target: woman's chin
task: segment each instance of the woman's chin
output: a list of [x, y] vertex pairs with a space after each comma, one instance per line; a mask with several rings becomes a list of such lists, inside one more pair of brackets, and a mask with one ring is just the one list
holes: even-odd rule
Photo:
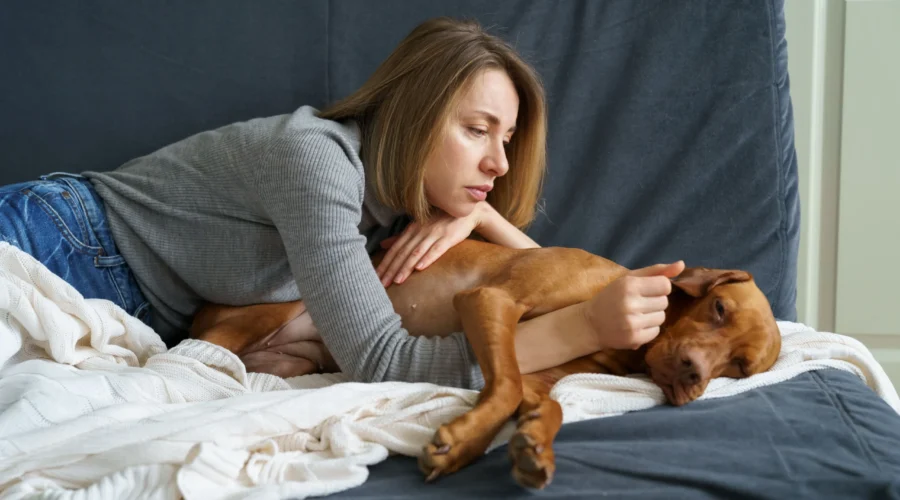
[[464, 202], [462, 203], [455, 203], [451, 205], [441, 206], [436, 206], [441, 210], [448, 215], [455, 218], [461, 218], [466, 217], [472, 214], [476, 206], [476, 202]]

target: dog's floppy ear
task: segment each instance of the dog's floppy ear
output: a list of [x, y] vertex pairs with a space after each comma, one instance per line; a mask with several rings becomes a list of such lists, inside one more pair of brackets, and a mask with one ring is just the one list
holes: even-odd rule
[[705, 295], [714, 287], [723, 284], [729, 283], [750, 281], [753, 277], [750, 273], [740, 270], [732, 270], [712, 269], [701, 267], [687, 268], [679, 275], [671, 280], [672, 284], [679, 289], [691, 296], [699, 298]]

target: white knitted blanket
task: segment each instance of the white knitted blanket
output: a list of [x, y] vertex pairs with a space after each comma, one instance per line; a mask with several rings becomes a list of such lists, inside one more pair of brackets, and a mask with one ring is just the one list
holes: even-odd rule
[[[237, 356], [206, 342], [188, 340], [168, 351], [153, 331], [108, 301], [87, 300], [33, 259], [6, 243], [0, 243], [0, 498], [130, 498], [177, 499], [300, 498], [318, 496], [358, 486], [366, 481], [369, 467], [393, 453], [417, 455], [439, 425], [470, 409], [476, 400], [477, 392], [418, 383], [348, 383], [339, 376], [314, 375], [287, 380], [263, 374], [247, 374]], [[779, 323], [785, 340], [782, 354], [773, 370], [744, 380], [714, 379], [703, 398], [723, 397], [785, 380], [805, 371], [830, 367], [853, 372], [900, 414], [900, 400], [892, 384], [865, 346], [850, 337], [818, 332], [797, 323]], [[565, 422], [616, 415], [663, 404], [663, 393], [644, 376], [573, 375], [561, 381], [551, 394], [563, 404]], [[509, 423], [492, 446], [504, 443], [513, 428]]]

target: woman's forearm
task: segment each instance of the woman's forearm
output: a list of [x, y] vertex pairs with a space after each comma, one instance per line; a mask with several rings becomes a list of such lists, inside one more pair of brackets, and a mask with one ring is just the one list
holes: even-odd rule
[[524, 233], [509, 222], [492, 207], [487, 203], [482, 202], [481, 208], [480, 221], [475, 229], [480, 235], [490, 242], [507, 247], [514, 248], [540, 248], [538, 244]]
[[550, 368], [597, 351], [601, 348], [597, 334], [585, 316], [585, 303], [578, 303], [519, 323], [516, 332], [515, 346], [520, 372], [526, 374]]

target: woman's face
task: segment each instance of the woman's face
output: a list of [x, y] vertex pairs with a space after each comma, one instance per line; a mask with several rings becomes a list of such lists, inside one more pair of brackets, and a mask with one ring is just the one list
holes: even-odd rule
[[452, 114], [435, 148], [426, 160], [424, 185], [428, 203], [455, 217], [469, 216], [477, 203], [484, 200], [493, 186], [495, 179], [504, 175], [509, 169], [505, 149], [515, 130], [519, 103], [519, 99], [512, 81], [503, 70], [489, 69], [475, 75], [466, 93], [461, 97], [458, 113]]

